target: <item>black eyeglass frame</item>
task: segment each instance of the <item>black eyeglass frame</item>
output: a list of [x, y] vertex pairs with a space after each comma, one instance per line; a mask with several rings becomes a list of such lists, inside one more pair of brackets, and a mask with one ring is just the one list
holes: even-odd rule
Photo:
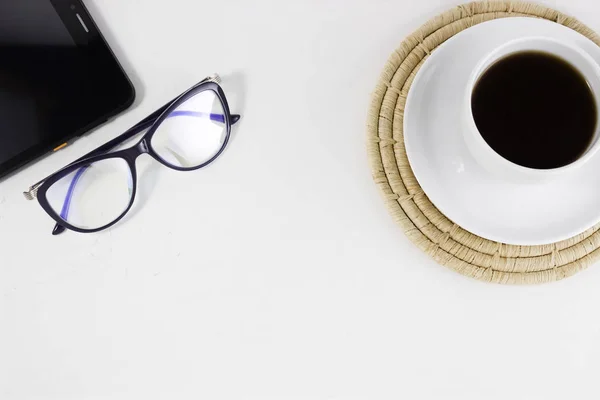
[[[137, 174], [135, 162], [140, 155], [147, 154], [166, 167], [180, 171], [191, 171], [200, 169], [210, 164], [220, 156], [226, 148], [230, 138], [232, 125], [239, 121], [241, 115], [231, 114], [225, 94], [219, 84], [220, 80], [217, 74], [206, 78], [164, 106], [157, 110], [124, 133], [80, 158], [72, 163], [35, 184], [24, 195], [29, 201], [37, 197], [39, 203], [46, 213], [57, 223], [53, 230], [52, 235], [58, 235], [66, 229], [82, 233], [93, 233], [109, 228], [121, 220], [129, 211], [134, 203], [137, 190]], [[129, 205], [115, 220], [99, 228], [87, 229], [74, 226], [66, 221], [50, 206], [46, 194], [49, 188], [59, 180], [76, 170], [98, 161], [117, 158], [122, 159], [128, 164], [132, 177], [133, 188]], [[163, 121], [179, 106], [194, 96], [207, 90], [214, 91], [222, 105], [225, 125], [226, 125], [226, 135], [219, 151], [207, 161], [197, 166], [187, 168], [173, 165], [161, 158], [151, 146], [151, 140], [154, 134]], [[147, 129], [147, 131], [137, 143], [131, 147], [111, 153], [110, 151]]]

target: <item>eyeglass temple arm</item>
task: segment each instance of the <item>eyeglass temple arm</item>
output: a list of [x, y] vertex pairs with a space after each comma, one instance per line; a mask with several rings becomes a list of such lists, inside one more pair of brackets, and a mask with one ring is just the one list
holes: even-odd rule
[[[78, 169], [69, 186], [60, 215], [62, 219], [67, 219], [74, 190], [78, 181], [88, 167], [89, 166], [85, 166], [79, 169]], [[148, 127], [145, 123], [146, 119], [130, 129], [132, 131], [131, 136], [121, 140], [121, 142], [111, 147], [108, 150], [98, 151], [122, 136], [127, 135], [129, 131], [116, 138], [85, 156], [79, 159], [75, 162], [97, 155], [102, 154], [111, 150], [118, 145], [139, 133]], [[199, 118], [208, 117], [213, 121], [223, 123], [225, 123], [225, 114], [206, 113], [190, 111], [182, 111], [174, 111], [169, 114], [167, 118], [182, 116], [199, 117]], [[56, 222], [51, 235], [58, 235], [64, 232], [67, 228]], [[234, 113], [231, 117], [231, 124], [234, 124], [239, 121], [240, 116]], [[150, 122], [155, 123], [152, 120]]]
[[[156, 120], [170, 105], [170, 103], [157, 110], [122, 134], [118, 136], [101, 146], [70, 163], [66, 168], [71, 165], [91, 157], [106, 153], [112, 150], [128, 140], [134, 137], [152, 125]], [[219, 122], [224, 122], [224, 116], [221, 114], [210, 114], [211, 120]], [[236, 123], [240, 120], [241, 116], [237, 114], [232, 114], [230, 117], [230, 121], [233, 126]], [[44, 182], [47, 178], [47, 177], [34, 185], [35, 186]], [[175, 112], [171, 114], [179, 113], [180, 112]], [[185, 113], [183, 110], [181, 113]]]

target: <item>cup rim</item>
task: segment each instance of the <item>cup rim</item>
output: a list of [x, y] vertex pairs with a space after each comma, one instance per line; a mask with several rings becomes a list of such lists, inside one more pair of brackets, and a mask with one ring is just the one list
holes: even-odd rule
[[[472, 94], [477, 81], [486, 70], [498, 60], [509, 55], [523, 51], [527, 51], [526, 49], [518, 50], [497, 56], [506, 48], [522, 42], [544, 41], [559, 45], [577, 53], [597, 71], [596, 78], [600, 84], [600, 67], [592, 57], [584, 51], [578, 47], [555, 39], [541, 36], [531, 36], [527, 37], [515, 39], [507, 42], [497, 47], [480, 60], [469, 77], [466, 94], [467, 114], [467, 122], [471, 138], [467, 140], [475, 140], [481, 149], [486, 152], [486, 157], [493, 157], [497, 163], [500, 162], [514, 171], [524, 173], [530, 175], [545, 176], [558, 173], [576, 168], [582, 165], [591, 159], [600, 148], [600, 137], [597, 138], [595, 143], [580, 157], [576, 160], [566, 165], [560, 167], [545, 169], [539, 169], [523, 166], [515, 163], [505, 158], [495, 151], [485, 140], [477, 128], [473, 114], [472, 105]], [[597, 136], [600, 128], [600, 115], [598, 115], [595, 131]], [[600, 112], [600, 98], [594, 96], [596, 103], [596, 107]], [[581, 72], [579, 68], [573, 66], [588, 80], [589, 77]], [[570, 60], [564, 60], [570, 64], [574, 65]], [[552, 54], [551, 50], [546, 52]]]

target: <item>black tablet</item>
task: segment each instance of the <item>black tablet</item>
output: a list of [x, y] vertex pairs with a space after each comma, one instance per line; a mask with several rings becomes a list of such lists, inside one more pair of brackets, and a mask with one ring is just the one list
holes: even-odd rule
[[122, 111], [132, 104], [135, 95], [134, 88], [108, 46], [80, 0], [0, 0], [0, 177], [5, 175], [44, 154], [60, 147]]

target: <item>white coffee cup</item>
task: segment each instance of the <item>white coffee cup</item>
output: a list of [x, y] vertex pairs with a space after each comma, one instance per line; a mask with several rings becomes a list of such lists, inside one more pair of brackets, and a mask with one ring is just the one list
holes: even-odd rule
[[593, 138], [587, 150], [576, 160], [568, 165], [552, 169], [535, 169], [522, 166], [509, 161], [501, 156], [488, 145], [478, 130], [473, 117], [471, 102], [473, 90], [480, 76], [492, 65], [497, 61], [511, 54], [526, 51], [540, 51], [552, 54], [559, 57], [568, 62], [582, 74], [590, 86], [596, 102], [596, 108], [600, 110], [600, 67], [590, 55], [576, 46], [552, 39], [541, 37], [528, 37], [511, 41], [495, 49], [480, 61], [470, 77], [464, 96], [464, 114], [463, 118], [465, 126], [464, 133], [467, 146], [477, 161], [489, 171], [511, 180], [531, 182], [559, 175], [581, 166], [590, 160], [600, 148], [600, 130], [598, 124]]

